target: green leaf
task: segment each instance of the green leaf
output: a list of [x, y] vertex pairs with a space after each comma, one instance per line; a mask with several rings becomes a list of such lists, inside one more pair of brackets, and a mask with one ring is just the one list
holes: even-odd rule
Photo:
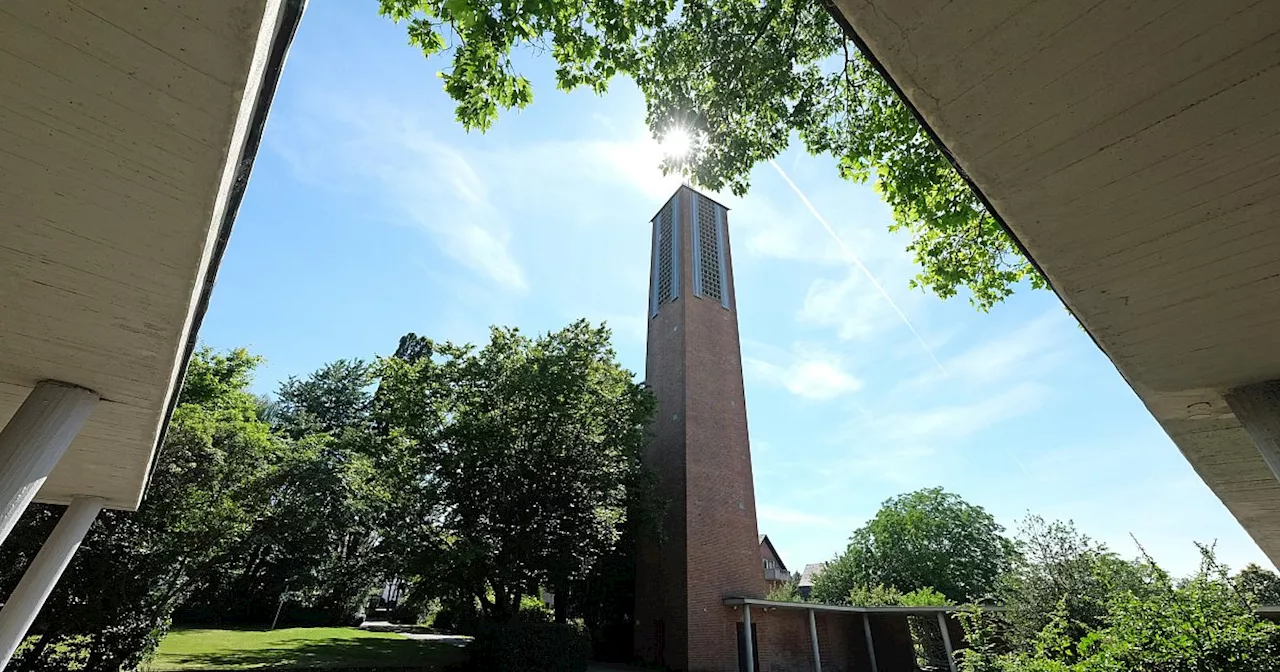
[[526, 107], [533, 99], [532, 87], [510, 65], [513, 52], [524, 45], [539, 49], [549, 42], [558, 88], [568, 91], [584, 85], [602, 94], [613, 76], [628, 75], [645, 95], [648, 125], [656, 137], [672, 126], [685, 127], [700, 137], [696, 153], [684, 161], [664, 163], [664, 171], [680, 171], [701, 187], [746, 193], [752, 168], [780, 155], [796, 137], [810, 153], [831, 155], [836, 175], [858, 182], [871, 180], [894, 212], [893, 228], [910, 234], [908, 247], [920, 269], [910, 285], [946, 298], [965, 292], [973, 306], [986, 311], [1020, 287], [1043, 288], [1048, 284], [989, 213], [888, 84], [843, 34], [822, 4], [796, 0], [719, 0], [678, 4], [671, 0], [556, 0], [490, 5], [471, 0], [381, 0], [379, 12], [397, 21], [419, 16], [409, 25], [410, 39], [430, 57], [446, 49], [440, 31], [418, 24], [432, 19], [448, 24], [462, 46], [455, 50], [445, 91], [457, 102], [456, 117], [468, 130], [490, 128], [502, 110]]

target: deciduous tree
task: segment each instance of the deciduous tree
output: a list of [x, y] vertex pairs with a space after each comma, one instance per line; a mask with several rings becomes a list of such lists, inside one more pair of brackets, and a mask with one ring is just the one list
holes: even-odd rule
[[271, 419], [276, 429], [294, 438], [298, 438], [315, 433], [328, 433], [335, 436], [346, 429], [362, 429], [368, 424], [372, 398], [372, 373], [368, 364], [360, 359], [347, 360], [341, 359], [327, 364], [304, 379], [291, 377], [281, 384], [272, 408]]
[[514, 329], [493, 328], [489, 342], [481, 348], [440, 343], [417, 337], [402, 339], [399, 357], [388, 358], [379, 364], [380, 384], [375, 405], [376, 422], [389, 437], [383, 455], [416, 501], [401, 513], [401, 525], [391, 533], [406, 553], [405, 571], [419, 584], [437, 582], [439, 591], [460, 590], [480, 601], [490, 619], [512, 619], [519, 610], [520, 598], [548, 587], [561, 595], [618, 544], [627, 512], [628, 490], [641, 479], [639, 457], [653, 405], [652, 397], [617, 363], [606, 329], [579, 321], [562, 330], [531, 338]]
[[280, 443], [252, 491], [257, 513], [248, 531], [222, 558], [182, 614], [189, 619], [258, 624], [272, 622], [285, 592], [290, 596], [284, 612], [285, 623], [295, 619], [322, 624], [341, 624], [355, 619], [369, 593], [384, 577], [377, 546], [388, 509], [387, 481], [375, 467], [373, 427], [371, 421], [372, 378], [368, 365], [359, 360], [337, 360], [300, 379], [291, 377], [282, 384], [267, 413]]
[[[99, 515], [40, 616], [39, 635], [12, 663], [14, 670], [75, 669], [98, 672], [132, 669], [145, 660], [168, 629], [171, 614], [216, 561], [247, 532], [257, 512], [252, 509], [254, 482], [267, 468], [277, 447], [266, 423], [261, 420], [258, 399], [246, 390], [258, 359], [239, 349], [222, 355], [204, 348], [194, 354], [144, 501], [137, 512], [106, 511]], [[57, 507], [34, 506], [18, 525], [25, 533], [19, 543], [6, 543], [0, 550], [0, 566], [7, 569], [0, 591], [7, 594], [27, 563], [15, 560], [32, 555], [58, 515]]]
[[1071, 522], [1051, 521], [1032, 515], [1021, 521], [1015, 541], [1017, 550], [1012, 567], [1002, 578], [996, 591], [999, 603], [1007, 607], [1003, 616], [1009, 626], [1004, 637], [1015, 646], [1031, 647], [1044, 628], [1056, 618], [1068, 638], [1079, 640], [1087, 633], [1103, 626], [1112, 596], [1123, 591], [1142, 596], [1152, 589], [1151, 576], [1144, 563], [1125, 560], [1077, 531]]
[[882, 586], [906, 593], [929, 587], [954, 602], [972, 602], [993, 596], [999, 578], [1008, 567], [1014, 552], [1011, 542], [1002, 535], [1003, 529], [986, 511], [941, 488], [930, 488], [895, 497], [885, 502], [877, 514], [864, 526], [854, 531], [847, 549], [815, 578], [812, 594], [817, 601], [838, 603], [847, 602], [851, 590], [858, 586]]
[[1280, 605], [1280, 577], [1273, 571], [1263, 568], [1257, 564], [1251, 563], [1233, 577], [1233, 583], [1237, 589], [1256, 605]]
[[678, 127], [695, 138], [690, 155], [669, 161], [665, 168], [682, 172], [704, 187], [746, 193], [752, 167], [776, 157], [797, 137], [810, 153], [831, 155], [842, 177], [861, 182], [871, 179], [893, 210], [896, 228], [910, 233], [909, 247], [921, 269], [912, 283], [945, 298], [967, 289], [972, 304], [985, 311], [1023, 283], [1042, 288], [1045, 283], [877, 70], [850, 41], [822, 3], [805, 0], [711, 0], [677, 3], [673, 0], [600, 0], [515, 3], [486, 0], [380, 0], [381, 13], [406, 25], [409, 40], [431, 58], [444, 59], [445, 90], [457, 103], [457, 118], [467, 129], [489, 129], [501, 109], [526, 106], [534, 99], [531, 83], [514, 68], [513, 52], [549, 52], [556, 63], [557, 86], [567, 91], [583, 85], [602, 93], [615, 75], [630, 75], [646, 97], [648, 126], [657, 138]]

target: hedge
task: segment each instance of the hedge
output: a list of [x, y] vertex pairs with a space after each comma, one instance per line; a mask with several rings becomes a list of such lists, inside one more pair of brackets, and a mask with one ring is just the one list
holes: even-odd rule
[[591, 639], [585, 629], [576, 624], [530, 623], [511, 623], [486, 626], [480, 630], [467, 648], [470, 656], [467, 666], [468, 670], [491, 672], [585, 672], [591, 651]]

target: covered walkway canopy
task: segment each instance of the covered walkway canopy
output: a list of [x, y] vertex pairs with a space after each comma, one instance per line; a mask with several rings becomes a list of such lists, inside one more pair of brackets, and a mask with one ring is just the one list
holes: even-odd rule
[[1264, 0], [1096, 2], [1092, 0], [960, 2], [941, 0], [834, 0], [834, 14], [890, 79], [1117, 368], [1203, 479], [1275, 563], [1280, 560], [1280, 459], [1276, 453], [1280, 424], [1280, 355], [1280, 3]]
[[[969, 608], [960, 606], [852, 606], [807, 602], [787, 602], [737, 597], [723, 599], [725, 605], [741, 610], [742, 632], [754, 632], [751, 638], [741, 637], [740, 655], [747, 672], [755, 672], [760, 658], [758, 633], [753, 627], [753, 609], [756, 614], [783, 611], [806, 615], [810, 649], [809, 659], [814, 672], [822, 672], [824, 659], [830, 661], [835, 658], [841, 669], [846, 669], [842, 663], [852, 665], [851, 669], [870, 672], [911, 672], [918, 669], [911, 631], [905, 618], [912, 617], [936, 620], [940, 637], [950, 672], [956, 672], [958, 668], [955, 650], [963, 645], [963, 632], [953, 615]], [[838, 615], [853, 618], [845, 622], [849, 628], [856, 621], [863, 641], [852, 656], [853, 660], [841, 660], [830, 651], [832, 642], [822, 642], [816, 618], [817, 614]], [[849, 633], [827, 628], [827, 635], [839, 641], [847, 638]], [[997, 612], [1005, 610], [998, 606], [982, 606], [985, 611]], [[796, 663], [795, 656], [787, 657], [787, 668]], [[786, 642], [778, 649], [790, 649], [795, 642]]]
[[71, 0], [10, 0], [0, 4], [0, 294], [0, 494], [0, 543], [32, 500], [72, 506], [0, 613], [0, 669], [4, 666], [100, 508], [131, 509], [138, 507], [182, 378], [249, 173], [284, 57], [302, 11], [302, 0], [221, 0], [217, 2], [175, 3], [134, 0], [94, 3]]

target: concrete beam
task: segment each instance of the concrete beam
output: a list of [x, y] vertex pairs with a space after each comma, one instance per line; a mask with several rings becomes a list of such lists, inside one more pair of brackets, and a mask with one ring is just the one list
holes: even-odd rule
[[1239, 0], [1179, 4], [1174, 12], [1164, 0], [1106, 3], [1037, 2], [952, 3], [935, 0], [832, 0], [830, 6], [846, 31], [890, 83], [992, 214], [1046, 279], [1208, 485], [1272, 560], [1280, 564], [1280, 485], [1223, 402], [1221, 391], [1280, 377], [1280, 353], [1275, 336], [1280, 327], [1280, 227], [1275, 226], [1276, 203], [1280, 203], [1280, 69], [1274, 68], [1280, 3]]
[[1273, 475], [1280, 479], [1280, 379], [1233, 389], [1225, 395], [1225, 400], [1252, 440]]

